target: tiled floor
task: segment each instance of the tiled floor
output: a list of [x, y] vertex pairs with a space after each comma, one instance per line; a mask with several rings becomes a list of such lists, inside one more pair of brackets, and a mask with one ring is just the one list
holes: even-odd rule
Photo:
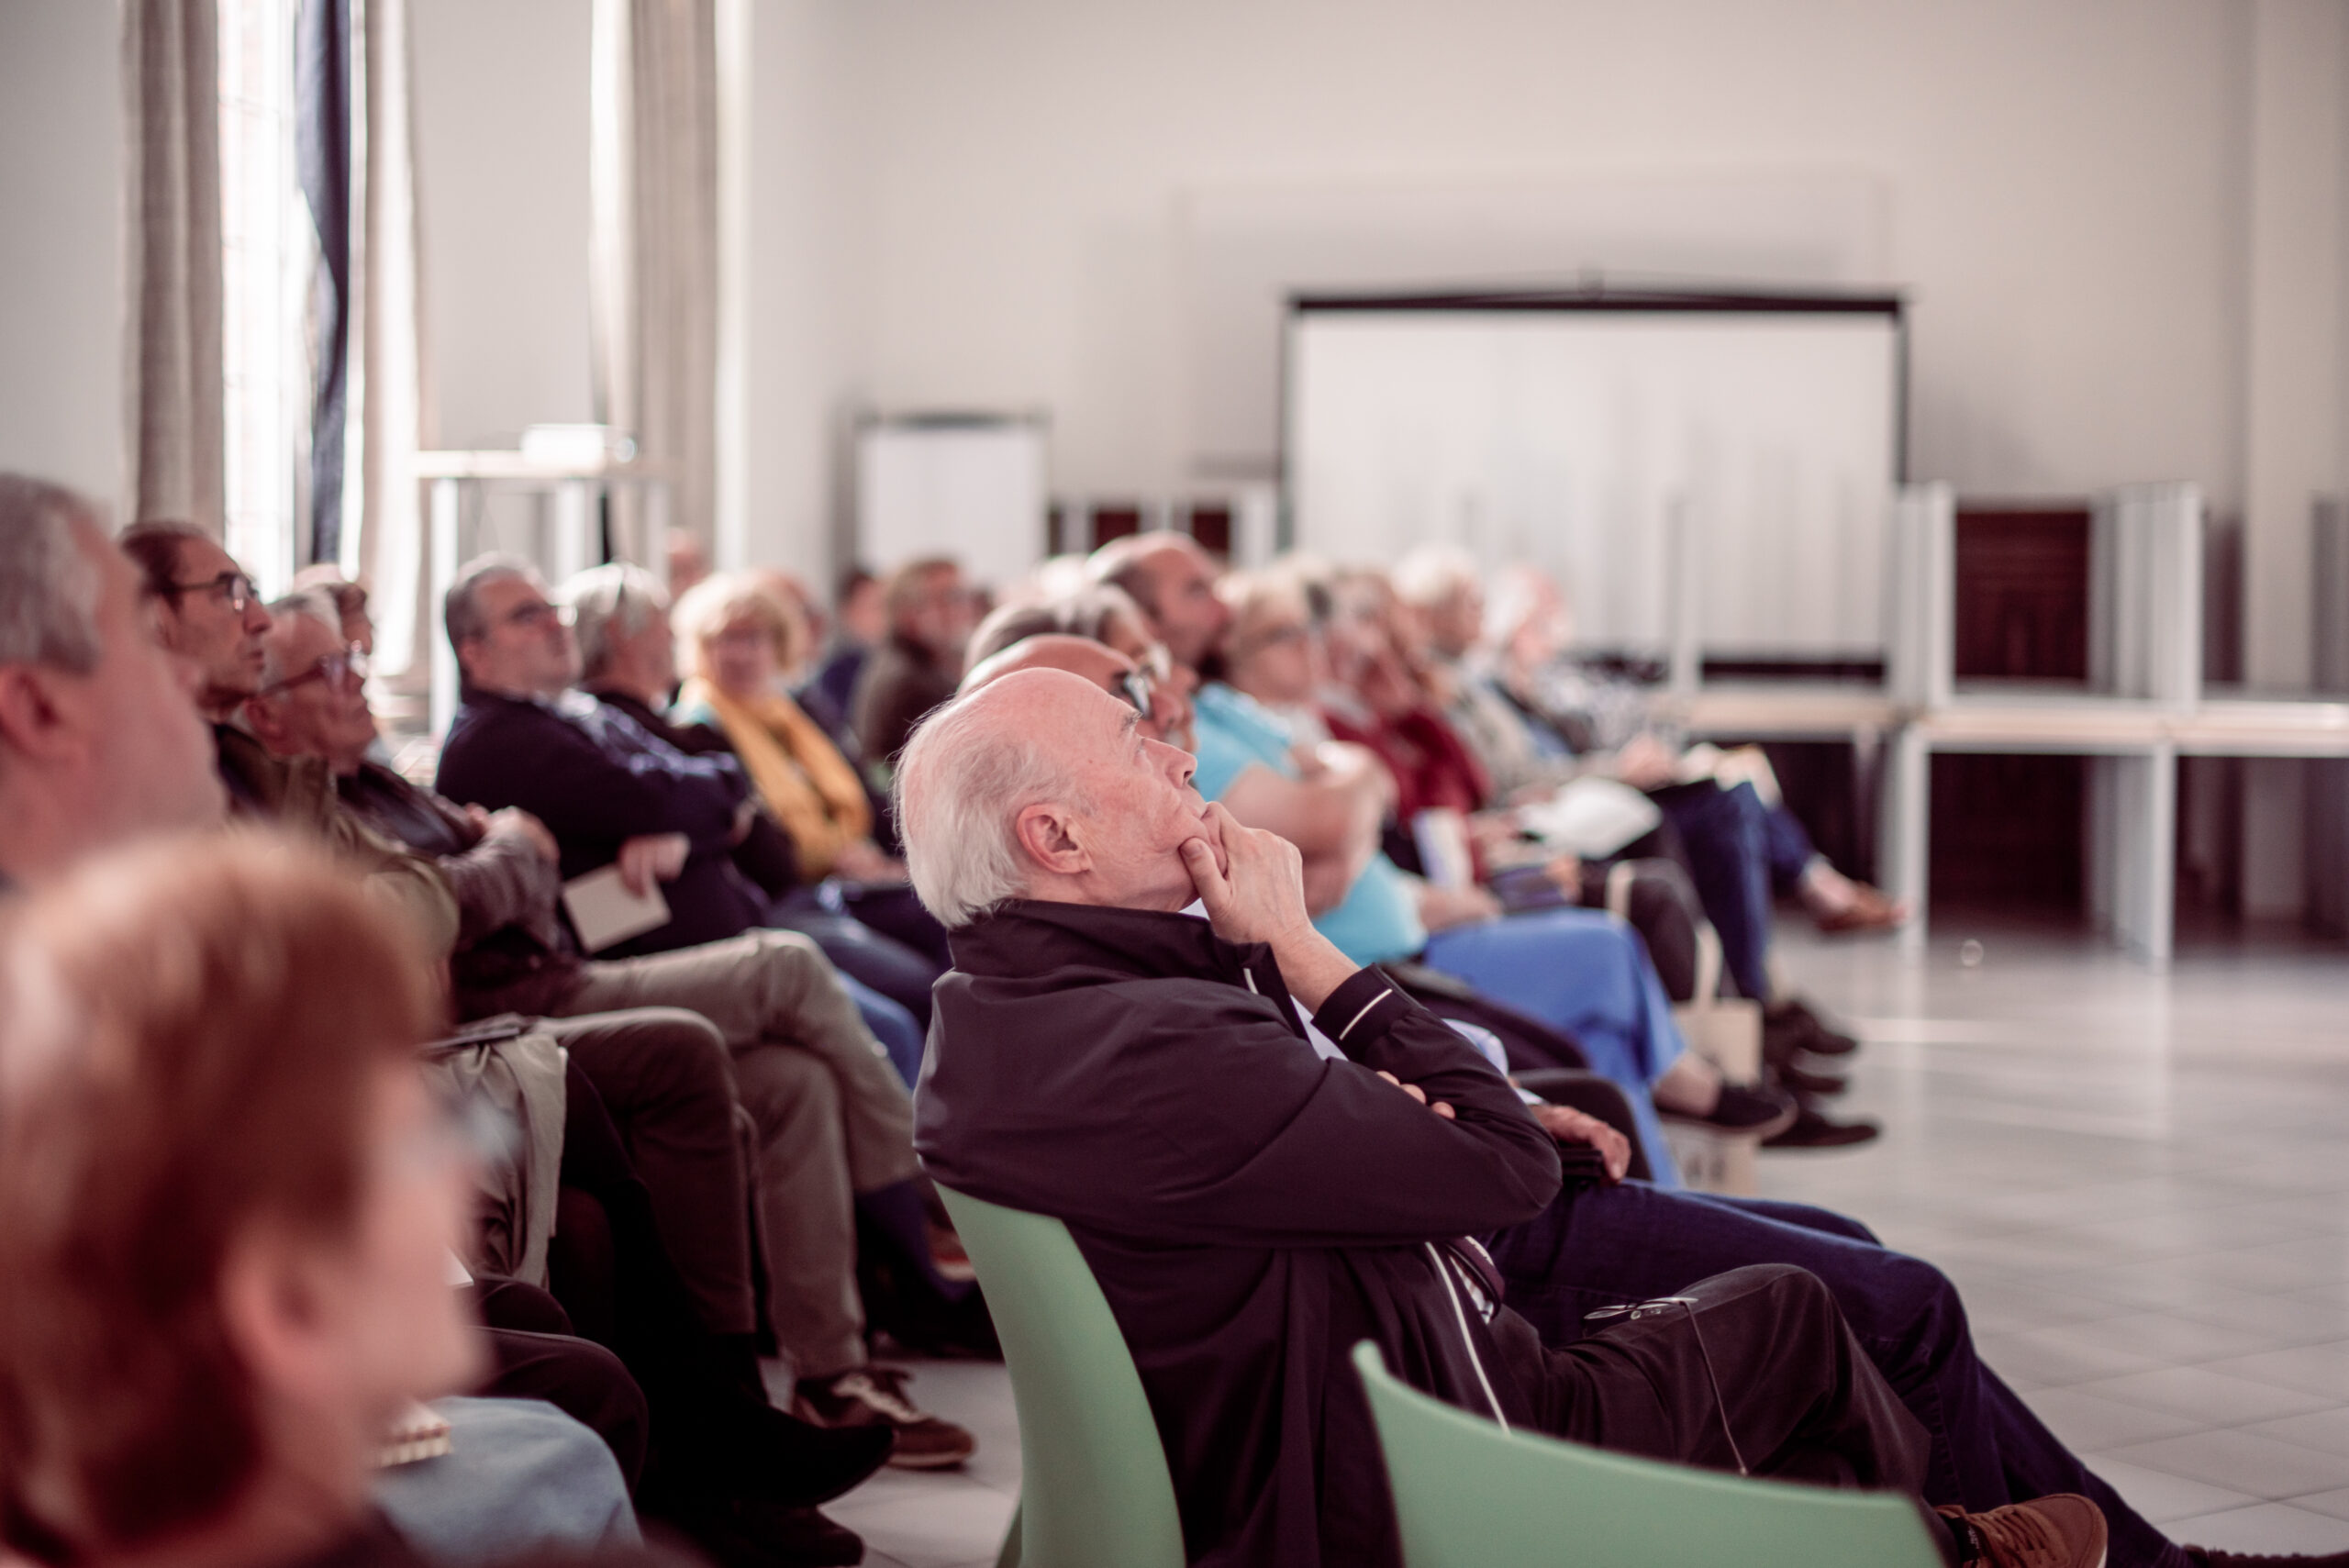
[[[1848, 1104], [1886, 1122], [1887, 1137], [1861, 1151], [1765, 1156], [1765, 1192], [1831, 1206], [1867, 1220], [1893, 1244], [1934, 1260], [1963, 1287], [1984, 1357], [2126, 1496], [2178, 1539], [2248, 1551], [2349, 1551], [2349, 951], [2280, 935], [2190, 941], [2170, 973], [2157, 976], [2077, 935], [1943, 923], [1927, 959], [1905, 962], [1887, 946], [1785, 941], [1787, 968], [1866, 1038]], [[1018, 1493], [1019, 1461], [1008, 1386], [1000, 1367], [919, 1366], [916, 1396], [979, 1432], [980, 1455], [964, 1473], [920, 1477], [887, 1473], [829, 1510], [869, 1540], [868, 1563], [930, 1568], [991, 1562]], [[1963, 966], [1957, 943], [1972, 935], [1985, 944], [1979, 966]]]

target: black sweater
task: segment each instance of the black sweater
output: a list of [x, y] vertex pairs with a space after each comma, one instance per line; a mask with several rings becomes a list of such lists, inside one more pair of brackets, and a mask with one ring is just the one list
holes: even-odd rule
[[661, 888], [673, 916], [669, 923], [596, 955], [616, 959], [729, 938], [763, 922], [764, 901], [735, 869], [731, 857], [737, 807], [749, 796], [748, 780], [732, 756], [688, 757], [622, 715], [575, 691], [544, 702], [468, 690], [444, 744], [436, 778], [437, 792], [461, 804], [478, 804], [490, 810], [517, 806], [537, 816], [556, 838], [566, 881], [612, 862], [627, 839], [671, 832], [685, 833], [691, 848], [682, 873]]
[[[1325, 1002], [1315, 1021], [1353, 1061], [1323, 1061], [1308, 1045], [1268, 948], [1224, 943], [1201, 920], [1178, 915], [1017, 900], [952, 937], [956, 967], [939, 983], [933, 1041], [917, 1097], [917, 1146], [937, 1180], [978, 1197], [1063, 1218], [1101, 1284], [1136, 1361], [1167, 1453], [1193, 1561], [1286, 1568], [1397, 1562], [1394, 1526], [1366, 1403], [1345, 1356], [1357, 1340], [1374, 1339], [1400, 1377], [1463, 1407], [1522, 1419], [1527, 1407], [1448, 1258], [1481, 1256], [1450, 1240], [1528, 1220], [1554, 1196], [1561, 1180], [1555, 1147], [1507, 1084], [1465, 1041], [1371, 970], [1359, 971]], [[1374, 1074], [1381, 1069], [1456, 1107], [1444, 1120]]]

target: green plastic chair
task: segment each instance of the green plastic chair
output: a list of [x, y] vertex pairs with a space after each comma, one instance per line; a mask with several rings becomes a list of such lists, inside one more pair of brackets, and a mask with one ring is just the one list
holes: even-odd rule
[[1370, 1401], [1397, 1509], [1406, 1568], [1509, 1568], [1517, 1563], [1555, 1568], [1682, 1568], [1731, 1563], [1740, 1568], [1942, 1568], [1920, 1507], [1898, 1493], [1843, 1490], [1751, 1479], [1607, 1452], [1583, 1444], [1511, 1431], [1441, 1402], [1393, 1378], [1374, 1344], [1364, 1340], [1352, 1351]]
[[941, 1186], [938, 1188], [981, 1282], [1012, 1380], [1019, 1429], [1023, 1473], [1022, 1498], [998, 1560], [998, 1568], [1184, 1568], [1184, 1541], [1170, 1473], [1143, 1387], [1110, 1308], [1065, 1226], [1055, 1218], [988, 1203]]

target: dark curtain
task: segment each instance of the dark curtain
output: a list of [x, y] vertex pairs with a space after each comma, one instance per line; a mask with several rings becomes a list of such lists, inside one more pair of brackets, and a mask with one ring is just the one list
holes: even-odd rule
[[350, 367], [351, 221], [351, 71], [350, 0], [302, 0], [295, 28], [296, 148], [299, 177], [318, 239], [320, 262], [314, 284], [313, 317], [317, 331], [317, 358], [309, 447], [311, 521], [308, 557], [313, 563], [340, 560]]

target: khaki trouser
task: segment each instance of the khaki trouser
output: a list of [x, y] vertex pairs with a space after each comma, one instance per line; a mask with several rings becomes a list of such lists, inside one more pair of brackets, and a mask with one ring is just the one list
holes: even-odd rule
[[685, 1006], [707, 1018], [727, 1040], [740, 1101], [756, 1125], [759, 1145], [754, 1187], [771, 1286], [771, 1318], [781, 1348], [801, 1378], [831, 1374], [864, 1363], [863, 1316], [855, 1279], [854, 1195], [915, 1176], [910, 1097], [826, 959], [811, 940], [793, 933], [760, 929], [736, 938], [644, 958], [588, 963], [564, 1011], [573, 1013], [654, 1006]]

